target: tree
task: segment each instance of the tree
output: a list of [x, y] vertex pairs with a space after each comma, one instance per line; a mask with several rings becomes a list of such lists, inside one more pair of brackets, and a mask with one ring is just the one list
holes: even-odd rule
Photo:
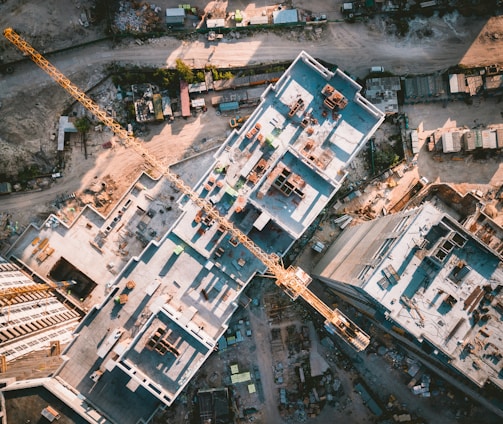
[[375, 153], [375, 165], [377, 169], [382, 170], [387, 169], [393, 166], [398, 163], [400, 159], [398, 155], [394, 152], [392, 148], [388, 147]]
[[193, 82], [194, 80], [194, 74], [192, 69], [180, 59], [176, 59], [176, 69], [179, 74], [180, 78], [184, 80], [189, 84]]
[[75, 124], [74, 122], [75, 127], [79, 133], [85, 133], [89, 130], [91, 126], [91, 122], [89, 120], [86, 116], [76, 119]]
[[221, 73], [221, 78], [224, 79], [228, 80], [233, 78], [234, 76], [231, 71], [227, 71], [223, 73]]
[[397, 35], [400, 37], [405, 37], [409, 31], [409, 23], [407, 19], [405, 18], [400, 18], [402, 19], [398, 19], [395, 23], [397, 28]]

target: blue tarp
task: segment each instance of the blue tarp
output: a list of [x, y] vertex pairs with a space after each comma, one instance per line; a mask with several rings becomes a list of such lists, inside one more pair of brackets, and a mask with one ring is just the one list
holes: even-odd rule
[[284, 10], [274, 11], [273, 14], [273, 23], [275, 24], [279, 24], [294, 23], [298, 22], [298, 16], [297, 9], [282, 9]]

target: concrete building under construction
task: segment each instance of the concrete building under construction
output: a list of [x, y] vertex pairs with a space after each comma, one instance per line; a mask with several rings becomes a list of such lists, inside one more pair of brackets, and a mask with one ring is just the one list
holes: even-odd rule
[[499, 257], [446, 213], [442, 212], [429, 202], [421, 207], [390, 215], [346, 229], [328, 251], [315, 269], [316, 276], [350, 302], [415, 340], [425, 352], [431, 352], [432, 358], [455, 370], [479, 387], [491, 384], [503, 390], [502, 368], [503, 364], [503, 295], [502, 290], [503, 272]]
[[[50, 274], [63, 257], [65, 267], [79, 270], [80, 279], [87, 278], [95, 304], [76, 330], [73, 342], [64, 353], [66, 361], [57, 373], [57, 380], [69, 386], [79, 397], [69, 396], [68, 402], [92, 403], [101, 414], [123, 424], [134, 423], [151, 414], [158, 404], [171, 405], [212, 352], [227, 329], [230, 318], [239, 305], [242, 292], [255, 274], [266, 272], [266, 265], [202, 209], [183, 195], [174, 203], [173, 185], [163, 178], [156, 182], [143, 175], [106, 218], [87, 206], [72, 224], [46, 225], [41, 230], [31, 226], [10, 251], [10, 255]], [[383, 121], [385, 115], [360, 95], [361, 87], [340, 70], [330, 71], [303, 51], [277, 82], [266, 89], [257, 108], [241, 128], [233, 131], [217, 153], [213, 164], [196, 185], [193, 190], [267, 254], [283, 257], [291, 246], [307, 229], [337, 191], [347, 175], [347, 166]], [[29, 240], [39, 233], [57, 248], [51, 257], [40, 263], [31, 256]]]
[[[21, 362], [26, 357], [37, 352], [45, 352], [41, 358], [50, 356], [58, 356], [62, 348], [72, 340], [74, 331], [81, 316], [76, 310], [58, 299], [52, 288], [37, 276], [0, 257], [0, 349], [1, 371], [4, 377], [12, 376], [10, 365], [13, 361]], [[50, 372], [49, 361], [44, 364], [45, 372], [31, 374], [24, 371], [24, 375], [43, 376]], [[45, 361], [40, 358], [40, 363]]]

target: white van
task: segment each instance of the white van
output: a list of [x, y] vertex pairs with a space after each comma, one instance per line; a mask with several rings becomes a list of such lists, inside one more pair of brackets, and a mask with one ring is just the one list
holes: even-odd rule
[[373, 66], [370, 68], [370, 72], [373, 73], [383, 73], [384, 71], [384, 67], [380, 66]]

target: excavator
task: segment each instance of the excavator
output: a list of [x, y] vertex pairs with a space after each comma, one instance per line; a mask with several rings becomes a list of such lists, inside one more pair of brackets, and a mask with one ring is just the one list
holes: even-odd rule
[[249, 115], [245, 116], [237, 116], [235, 117], [230, 119], [229, 124], [231, 128], [240, 128], [246, 121], [249, 117]]

